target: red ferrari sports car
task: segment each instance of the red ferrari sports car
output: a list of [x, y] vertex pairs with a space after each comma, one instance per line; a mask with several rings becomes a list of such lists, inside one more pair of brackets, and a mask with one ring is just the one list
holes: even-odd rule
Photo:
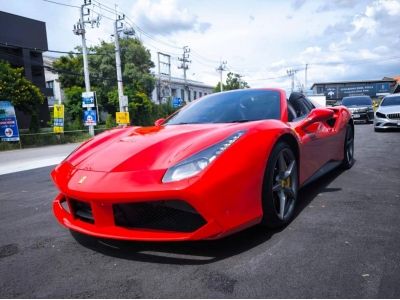
[[158, 120], [154, 127], [128, 127], [114, 129], [101, 134], [84, 143], [52, 171], [51, 175], [60, 192], [53, 202], [54, 214], [60, 223], [71, 230], [97, 237], [126, 240], [157, 241], [175, 241], [209, 239], [217, 239], [260, 223], [273, 227], [285, 226], [293, 217], [299, 188], [337, 166], [349, 168], [353, 165], [354, 141], [354, 128], [350, 113], [345, 107], [317, 108], [302, 94], [293, 92], [287, 100], [284, 89], [246, 89], [208, 95], [191, 103], [164, 120]]

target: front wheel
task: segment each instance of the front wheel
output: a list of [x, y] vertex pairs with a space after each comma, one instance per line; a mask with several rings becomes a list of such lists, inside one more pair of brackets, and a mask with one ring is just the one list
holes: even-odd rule
[[290, 147], [285, 143], [278, 143], [273, 150], [268, 161], [267, 169], [264, 176], [262, 200], [263, 204], [263, 224], [270, 228], [276, 228], [281, 227], [289, 223], [293, 217], [295, 205], [297, 200], [298, 184], [298, 170], [296, 158]]
[[354, 131], [353, 127], [349, 124], [348, 123], [346, 131], [346, 135], [344, 143], [344, 158], [342, 162], [342, 167], [345, 169], [349, 169], [353, 166], [354, 162]]

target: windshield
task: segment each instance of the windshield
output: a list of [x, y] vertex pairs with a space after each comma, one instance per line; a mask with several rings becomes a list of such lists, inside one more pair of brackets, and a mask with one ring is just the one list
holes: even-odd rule
[[166, 121], [166, 125], [192, 124], [213, 123], [223, 123], [244, 122], [268, 119], [280, 119], [280, 94], [278, 91], [260, 90], [238, 90], [230, 92], [211, 94], [196, 101], [185, 107]]
[[347, 106], [370, 106], [372, 105], [372, 101], [370, 97], [344, 97], [342, 101], [342, 105]]
[[399, 96], [387, 97], [382, 100], [381, 105], [382, 106], [387, 106], [400, 105], [400, 94]]

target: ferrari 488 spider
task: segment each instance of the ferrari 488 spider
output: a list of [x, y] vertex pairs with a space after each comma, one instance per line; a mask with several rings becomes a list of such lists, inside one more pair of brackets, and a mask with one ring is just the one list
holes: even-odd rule
[[127, 240], [156, 241], [175, 241], [209, 239], [217, 239], [250, 226], [261, 223], [271, 228], [283, 226], [293, 218], [299, 188], [337, 166], [349, 168], [353, 165], [354, 141], [354, 128], [350, 113], [346, 107], [317, 108], [302, 94], [292, 93], [287, 100], [285, 90], [275, 89], [247, 89], [208, 95], [191, 103], [164, 120], [158, 120], [154, 127], [128, 127], [114, 129], [101, 134], [84, 143], [52, 171], [51, 175], [60, 192], [53, 202], [54, 213], [59, 222], [71, 230], [96, 237]]

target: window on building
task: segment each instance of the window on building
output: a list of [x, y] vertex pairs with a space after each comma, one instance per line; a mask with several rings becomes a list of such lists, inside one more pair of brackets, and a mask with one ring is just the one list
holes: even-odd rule
[[199, 97], [202, 97], [202, 92], [199, 92]]
[[188, 90], [188, 100], [190, 103], [192, 99], [191, 96], [191, 92], [192, 91]]
[[193, 100], [197, 99], [197, 91], [194, 91], [194, 93]]
[[50, 88], [53, 89], [54, 87], [54, 81], [46, 81], [46, 88]]
[[185, 100], [185, 93], [184, 89], [181, 89], [181, 98], [184, 102]]

